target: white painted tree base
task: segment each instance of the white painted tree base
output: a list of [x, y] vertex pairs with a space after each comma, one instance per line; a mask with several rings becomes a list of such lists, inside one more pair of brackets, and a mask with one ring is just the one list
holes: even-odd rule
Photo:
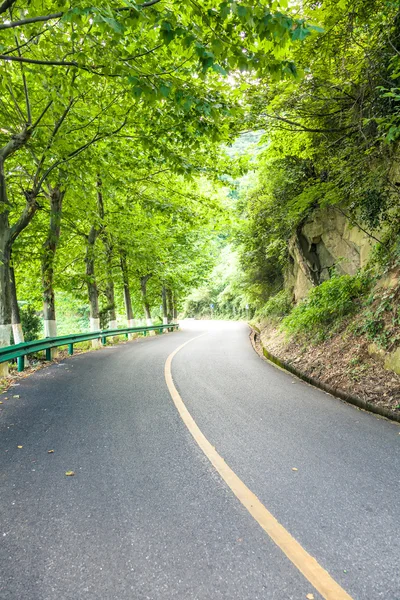
[[[90, 317], [90, 330], [91, 332], [95, 332], [100, 331], [100, 319], [98, 318], [94, 318]], [[92, 348], [96, 349], [101, 347], [101, 343], [100, 339], [93, 339], [92, 342]]]
[[[57, 325], [55, 320], [46, 320], [45, 318], [44, 323], [44, 333], [45, 337], [56, 337], [57, 335]], [[51, 359], [57, 358], [58, 350], [57, 348], [52, 348], [51, 351]]]
[[166, 325], [168, 324], [168, 319], [167, 317], [163, 317], [163, 324]]
[[[113, 330], [113, 329], [117, 329], [117, 320], [110, 320], [108, 324], [108, 329]], [[112, 337], [110, 338], [106, 338], [108, 339], [112, 341], [112, 342], [116, 342], [117, 340], [117, 338], [116, 337]]]
[[44, 320], [44, 331], [45, 337], [56, 337], [57, 335], [57, 325], [55, 320]]
[[3, 362], [5, 363], [0, 363], [0, 378], [7, 377], [8, 377], [9, 373], [9, 367], [7, 362]]
[[[148, 326], [152, 326], [153, 324], [153, 322], [151, 318], [146, 318], [146, 325]], [[155, 333], [155, 332], [156, 331], [150, 331], [147, 333], [151, 336], [157, 335]]]
[[14, 342], [16, 344], [23, 343], [24, 341], [24, 336], [21, 323], [14, 323], [13, 322], [12, 327]]
[[[2, 347], [10, 345], [11, 329], [11, 324], [4, 324], [0, 326], [0, 347]], [[8, 364], [7, 362], [3, 363], [0, 363], [0, 377], [7, 377], [9, 373]]]
[[[135, 321], [134, 319], [128, 319], [127, 323], [127, 327], [134, 327], [136, 326]], [[128, 335], [128, 339], [130, 340], [134, 339], [135, 334], [131, 333], [129, 334]]]
[[[13, 336], [14, 340], [14, 344], [17, 344], [22, 343], [25, 341], [21, 323], [13, 323], [12, 326]], [[25, 357], [25, 367], [29, 366], [29, 362], [26, 356]]]

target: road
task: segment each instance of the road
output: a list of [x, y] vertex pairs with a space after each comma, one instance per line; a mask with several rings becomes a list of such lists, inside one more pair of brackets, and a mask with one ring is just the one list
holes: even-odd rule
[[[167, 387], [164, 370], [168, 355], [188, 341], [172, 359], [172, 375], [176, 389], [200, 430], [245, 487], [251, 491], [280, 524], [353, 600], [400, 600], [399, 481], [400, 465], [399, 426], [361, 411], [303, 383], [262, 360], [251, 348], [246, 324], [186, 321], [180, 331], [72, 357], [34, 373], [2, 396], [0, 423], [0, 600], [259, 600], [336, 599], [334, 594], [324, 596], [261, 527], [249, 510], [241, 503], [196, 442], [177, 409]], [[76, 476], [64, 476], [71, 469]]]

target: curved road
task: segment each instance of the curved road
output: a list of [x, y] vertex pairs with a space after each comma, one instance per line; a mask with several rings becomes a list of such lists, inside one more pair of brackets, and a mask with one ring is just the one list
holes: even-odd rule
[[[172, 400], [164, 376], [165, 360], [175, 349], [191, 339], [172, 359], [172, 377], [180, 396], [205, 437], [262, 504], [353, 600], [400, 600], [399, 479], [400, 467], [399, 426], [358, 410], [303, 383], [263, 361], [253, 352], [245, 323], [187, 322], [178, 333], [148, 338], [72, 358], [32, 374], [0, 397], [0, 599], [5, 600], [259, 600], [320, 599], [324, 597], [276, 545], [232, 492], [193, 439]], [[75, 477], [65, 477], [67, 470], [75, 471]]]

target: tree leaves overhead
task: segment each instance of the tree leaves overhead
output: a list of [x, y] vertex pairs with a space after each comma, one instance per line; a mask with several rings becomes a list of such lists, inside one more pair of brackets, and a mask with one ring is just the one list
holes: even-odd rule
[[[208, 0], [196, 1], [176, 0], [172, 3], [164, 1], [143, 3], [130, 2], [123, 5], [115, 1], [91, 6], [82, 0], [76, 0], [68, 6], [55, 2], [32, 1], [26, 11], [26, 4], [15, 0], [0, 24], [3, 42], [2, 60], [40, 61], [48, 65], [80, 68], [95, 74], [121, 77], [130, 75], [148, 78], [153, 82], [170, 75], [173, 81], [186, 72], [204, 73], [209, 70], [228, 72], [232, 70], [283, 71], [293, 68], [282, 60], [290, 42], [305, 39], [314, 29], [289, 13], [282, 13], [277, 3], [227, 0], [217, 4]], [[15, 33], [24, 40], [20, 52], [15, 52]]]

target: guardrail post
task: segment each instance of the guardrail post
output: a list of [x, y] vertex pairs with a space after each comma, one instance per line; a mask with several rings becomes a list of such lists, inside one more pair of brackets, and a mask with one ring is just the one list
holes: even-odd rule
[[68, 353], [69, 355], [73, 355], [73, 351], [74, 351], [72, 342], [71, 344], [68, 344]]
[[127, 333], [125, 333], [125, 337], [127, 341], [129, 338], [129, 334]]
[[106, 338], [104, 335], [101, 339], [102, 344], [105, 345], [106, 345]]
[[143, 332], [143, 336], [147, 336], [147, 331], [143, 331], [142, 334]]
[[45, 353], [45, 357], [46, 361], [51, 361], [52, 359], [51, 352], [51, 348], [46, 348]]
[[17, 358], [18, 370], [18, 372], [22, 372], [24, 370], [25, 364], [25, 357], [23, 356], [21, 356]]

